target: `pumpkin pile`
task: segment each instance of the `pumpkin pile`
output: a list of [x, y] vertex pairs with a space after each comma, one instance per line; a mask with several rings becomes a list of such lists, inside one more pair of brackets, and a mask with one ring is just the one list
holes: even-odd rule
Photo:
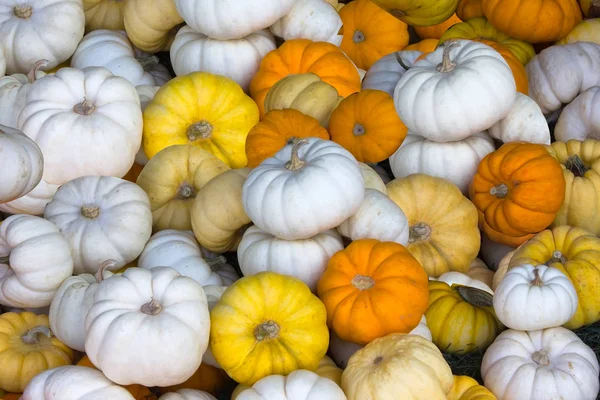
[[[600, 326], [600, 2], [593, 0], [269, 0], [0, 0], [0, 251], [0, 399], [43, 400], [476, 400], [595, 400], [600, 392], [599, 344], [582, 340], [576, 330]], [[478, 353], [483, 357], [473, 377], [456, 373], [446, 357], [465, 358]]]

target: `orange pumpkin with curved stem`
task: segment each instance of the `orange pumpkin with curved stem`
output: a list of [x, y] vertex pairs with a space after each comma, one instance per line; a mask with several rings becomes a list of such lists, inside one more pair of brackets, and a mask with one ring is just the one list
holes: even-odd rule
[[430, 26], [422, 27], [414, 27], [417, 34], [421, 39], [439, 39], [447, 30], [449, 28], [455, 24], [463, 21], [455, 13], [448, 19], [442, 23]]
[[456, 10], [456, 14], [462, 21], [466, 21], [470, 19], [484, 16], [482, 6], [482, 0], [460, 0]]
[[506, 143], [499, 149], [483, 158], [469, 188], [469, 195], [478, 210], [480, 226], [490, 240], [515, 247], [523, 243], [547, 227], [552, 223], [564, 200], [566, 183], [560, 163], [550, 155], [543, 145], [520, 142]]
[[406, 136], [408, 130], [396, 113], [393, 99], [388, 93], [377, 90], [366, 89], [358, 93], [353, 94], [344, 99], [333, 112], [330, 119], [329, 128], [332, 140], [351, 152], [358, 161], [368, 163], [374, 163], [382, 161], [388, 158], [400, 147]]

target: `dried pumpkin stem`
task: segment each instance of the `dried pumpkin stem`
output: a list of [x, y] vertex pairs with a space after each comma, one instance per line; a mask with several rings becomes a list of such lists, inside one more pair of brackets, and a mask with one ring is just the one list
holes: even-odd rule
[[364, 41], [365, 40], [365, 36], [364, 33], [359, 30], [356, 30], [354, 33], [353, 38], [353, 42], [356, 43], [360, 43]]
[[214, 271], [218, 270], [220, 266], [227, 263], [227, 259], [223, 256], [220, 255], [220, 256], [212, 258], [204, 258], [204, 261], [208, 264], [212, 271]]
[[36, 79], [37, 72], [38, 72], [40, 68], [47, 66], [49, 62], [48, 60], [43, 59], [36, 62], [31, 69], [27, 74], [27, 78], [29, 83], [33, 83]]
[[493, 187], [489, 190], [490, 195], [494, 196], [498, 198], [504, 198], [508, 194], [509, 190], [508, 186], [506, 184], [502, 183], [498, 185]]
[[431, 235], [432, 231], [429, 225], [422, 222], [412, 225], [409, 229], [409, 244], [419, 241], [424, 241], [429, 239]]
[[369, 289], [374, 286], [375, 283], [374, 279], [368, 276], [362, 275], [360, 274], [356, 274], [351, 281], [351, 284], [356, 288], [360, 290], [365, 290]]
[[73, 111], [78, 114], [87, 116], [92, 114], [95, 110], [95, 106], [90, 100], [86, 99], [85, 99], [80, 103], [76, 104], [73, 108]]
[[18, 17], [19, 18], [25, 19], [29, 19], [32, 15], [33, 11], [31, 6], [25, 5], [18, 5], [13, 8], [14, 15]]
[[533, 361], [540, 365], [544, 365], [546, 366], [550, 364], [550, 362], [547, 351], [543, 349], [533, 352], [532, 357]]
[[383, 357], [382, 356], [378, 356], [374, 359], [373, 363], [374, 365], [378, 365], [383, 361]]
[[456, 63], [453, 62], [450, 58], [450, 52], [453, 48], [461, 46], [459, 42], [455, 40], [447, 40], [445, 44], [442, 57], [442, 63], [438, 64], [437, 69], [438, 72], [445, 73], [452, 71], [456, 67]]
[[559, 250], [555, 250], [552, 254], [552, 257], [548, 260], [547, 264], [555, 263], [559, 263], [563, 264], [568, 261], [567, 260], [564, 256]]
[[104, 273], [106, 269], [114, 267], [117, 263], [117, 261], [113, 259], [110, 259], [103, 262], [98, 270], [95, 274], [95, 278], [97, 283], [99, 283], [103, 281], [104, 277]]
[[187, 136], [190, 142], [200, 139], [210, 139], [213, 129], [212, 125], [206, 120], [201, 120], [201, 121], [193, 124], [188, 127], [187, 132]]
[[154, 316], [159, 314], [162, 310], [163, 308], [162, 306], [156, 299], [152, 298], [150, 302], [146, 303], [141, 306], [140, 311], [145, 314]]
[[543, 282], [539, 274], [539, 271], [536, 267], [534, 270], [534, 276], [535, 276], [534, 280], [531, 281], [531, 285], [540, 287], [543, 286]]
[[572, 155], [574, 156], [569, 157], [565, 163], [565, 167], [570, 171], [577, 177], [583, 177], [590, 168], [586, 166], [581, 158], [577, 155]]
[[8, 255], [6, 256], [1, 256], [0, 259], [0, 264], [8, 264], [10, 259], [10, 256]]
[[280, 328], [278, 324], [275, 321], [269, 320], [257, 326], [254, 332], [255, 337], [257, 341], [262, 341], [266, 339], [272, 339], [276, 338], [279, 334]]
[[308, 144], [308, 140], [304, 139], [299, 140], [295, 140], [292, 147], [291, 154], [291, 159], [285, 164], [285, 168], [291, 171], [295, 171], [305, 166], [305, 162], [299, 158], [299, 149], [304, 145]]
[[361, 136], [365, 134], [366, 132], [366, 131], [363, 125], [358, 123], [356, 123], [353, 128], [353, 132], [354, 136]]
[[80, 210], [82, 216], [83, 216], [88, 219], [97, 219], [100, 214], [100, 208], [97, 206], [82, 206]]
[[194, 198], [196, 195], [196, 193], [193, 186], [186, 182], [184, 182], [180, 187], [178, 190], [176, 197], [179, 199], [185, 200], [190, 198]]
[[493, 307], [493, 295], [483, 290], [476, 288], [468, 286], [461, 286], [456, 287], [457, 292], [463, 300], [474, 306], [479, 307]]
[[48, 338], [52, 338], [52, 333], [50, 329], [46, 326], [40, 325], [42, 326], [37, 326], [28, 331], [23, 337], [22, 335], [22, 341], [27, 344], [35, 344], [39, 343], [39, 339], [38, 335], [43, 335]]
[[394, 52], [394, 53], [396, 60], [401, 67], [406, 70], [408, 70], [410, 67], [403, 61], [399, 52]]
[[151, 55], [149, 56], [136, 58], [139, 63], [140, 63], [142, 67], [146, 72], [153, 68], [155, 66], [159, 64], [160, 60], [157, 56]]

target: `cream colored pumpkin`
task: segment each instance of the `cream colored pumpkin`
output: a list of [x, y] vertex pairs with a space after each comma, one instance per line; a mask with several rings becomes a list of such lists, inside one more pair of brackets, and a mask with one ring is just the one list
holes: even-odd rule
[[180, 389], [179, 391], [166, 393], [160, 396], [158, 400], [218, 400], [209, 393], [203, 391], [191, 389]]
[[32, 191], [21, 197], [5, 203], [0, 203], [0, 211], [12, 214], [27, 214], [39, 216], [43, 214], [45, 206], [51, 201], [53, 196], [59, 187], [58, 185], [49, 184], [42, 179]]
[[600, 86], [594, 86], [584, 91], [580, 94], [562, 110], [555, 127], [554, 132], [556, 140], [565, 142], [572, 139], [579, 140], [584, 140], [588, 138], [596, 139], [600, 139]]
[[470, 278], [478, 280], [484, 283], [489, 287], [492, 288], [494, 273], [494, 271], [489, 269], [484, 262], [480, 258], [476, 258], [471, 264], [468, 271], [466, 273]]
[[343, 400], [347, 400], [346, 396], [340, 387], [330, 379], [321, 377], [314, 372], [302, 369], [294, 371], [287, 376], [279, 375], [273, 375], [263, 378], [254, 384], [251, 388], [241, 392], [235, 400]]
[[500, 261], [497, 269], [495, 273], [493, 278], [492, 289], [496, 290], [499, 285], [504, 278], [508, 270], [508, 267], [513, 256], [516, 251], [516, 249], [506, 254]]
[[359, 166], [361, 173], [363, 177], [365, 189], [373, 189], [378, 191], [384, 194], [387, 194], [386, 184], [380, 175], [372, 167], [365, 163], [359, 162]]
[[183, 20], [177, 11], [174, 0], [127, 0], [123, 9], [124, 25], [125, 29], [129, 38], [134, 45], [141, 50], [154, 53], [163, 50], [168, 50], [177, 30], [177, 26], [183, 22]]
[[362, 90], [369, 89], [381, 90], [387, 92], [390, 96], [394, 96], [394, 90], [398, 82], [402, 76], [415, 62], [423, 53], [419, 51], [407, 50], [389, 54], [381, 58], [370, 67], [362, 81]]
[[47, 60], [39, 60], [26, 75], [18, 73], [0, 78], [0, 124], [13, 128], [17, 127], [17, 119], [26, 102], [26, 97], [34, 81], [46, 75], [46, 74], [39, 69], [47, 65]]
[[430, 278], [430, 280], [435, 280], [439, 281], [444, 282], [450, 286], [455, 285], [460, 285], [472, 287], [482, 290], [491, 294], [495, 294], [494, 293], [491, 288], [485, 283], [479, 280], [472, 278], [468, 275], [460, 272], [450, 271], [452, 272], [447, 272], [441, 275], [437, 278]]

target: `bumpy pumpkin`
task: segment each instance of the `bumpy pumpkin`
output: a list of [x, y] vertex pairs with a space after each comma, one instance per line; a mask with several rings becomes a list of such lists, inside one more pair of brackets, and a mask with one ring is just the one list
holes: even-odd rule
[[448, 400], [497, 400], [495, 395], [484, 386], [479, 384], [476, 380], [468, 376], [456, 376], [455, 374], [452, 388], [447, 394]]
[[518, 142], [505, 144], [498, 150], [488, 155], [482, 160], [469, 188], [469, 196], [479, 211], [479, 223], [485, 234], [493, 241], [513, 246], [518, 246], [551, 224], [565, 199], [565, 180], [560, 163], [549, 154], [543, 145]]
[[458, 5], [456, 11], [456, 15], [463, 21], [467, 21], [471, 19], [484, 16], [482, 6], [482, 0], [459, 0]]
[[444, 21], [438, 24], [433, 25], [424, 27], [414, 27], [417, 34], [421, 39], [426, 39], [430, 38], [435, 39], [439, 39], [449, 28], [458, 23], [463, 22], [455, 13], [451, 17]]
[[175, 35], [170, 33], [175, 27], [183, 22], [183, 20], [177, 11], [174, 0], [126, 0], [123, 12], [125, 29], [129, 38], [134, 45], [141, 50], [153, 53], [162, 50], [168, 50]]
[[458, 0], [445, 0], [441, 1], [423, 0], [416, 1], [410, 0], [373, 0], [373, 2], [393, 15], [397, 18], [412, 26], [431, 26], [442, 22], [448, 19], [454, 12], [457, 6]]

